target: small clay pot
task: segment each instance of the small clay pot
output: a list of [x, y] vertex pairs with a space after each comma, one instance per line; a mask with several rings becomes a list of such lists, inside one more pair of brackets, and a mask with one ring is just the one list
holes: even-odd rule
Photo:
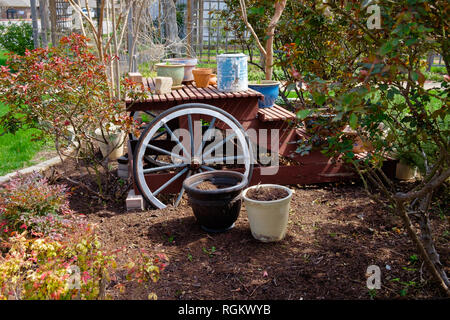
[[209, 81], [209, 85], [217, 85], [217, 76], [214, 74], [212, 74]]
[[193, 76], [194, 74], [194, 79], [197, 87], [202, 88], [208, 87], [209, 83], [212, 73], [212, 69], [210, 68], [196, 68], [192, 70]]

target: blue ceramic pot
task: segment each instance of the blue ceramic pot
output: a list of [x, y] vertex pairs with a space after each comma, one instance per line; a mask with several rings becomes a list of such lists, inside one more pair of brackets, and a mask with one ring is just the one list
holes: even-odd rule
[[259, 100], [258, 103], [258, 107], [261, 108], [268, 108], [273, 106], [279, 94], [279, 84], [281, 84], [277, 81], [267, 80], [262, 80], [260, 84], [248, 84], [248, 87], [263, 94], [264, 96], [264, 100]]

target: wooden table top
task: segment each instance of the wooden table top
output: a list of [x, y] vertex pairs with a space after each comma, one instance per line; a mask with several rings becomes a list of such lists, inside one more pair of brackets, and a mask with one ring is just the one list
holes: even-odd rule
[[[140, 101], [140, 103], [146, 103], [177, 102], [182, 103], [201, 100], [208, 100], [244, 98], [256, 98], [262, 99], [264, 95], [250, 88], [248, 90], [244, 91], [229, 93], [220, 92], [215, 85], [211, 87], [211, 85], [206, 88], [199, 88], [191, 84], [183, 85], [183, 88], [170, 91], [170, 93], [158, 95], [149, 95], [144, 101]], [[143, 78], [144, 87], [150, 89], [151, 92], [154, 92], [155, 88], [154, 80], [151, 78]], [[124, 101], [128, 104], [134, 103], [129, 98]]]

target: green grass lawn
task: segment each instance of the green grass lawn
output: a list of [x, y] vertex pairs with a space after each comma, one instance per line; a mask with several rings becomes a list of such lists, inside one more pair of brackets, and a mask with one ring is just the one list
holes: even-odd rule
[[4, 50], [0, 50], [0, 65], [5, 65], [6, 63], [7, 58], [6, 54], [8, 52]]
[[[37, 133], [38, 129], [21, 129], [15, 134], [5, 134], [0, 136], [0, 176], [22, 168], [30, 166], [43, 160], [39, 158], [35, 159], [38, 152], [44, 150], [52, 150], [51, 143], [39, 141], [31, 141], [33, 133]], [[7, 111], [7, 106], [0, 104], [0, 117]]]

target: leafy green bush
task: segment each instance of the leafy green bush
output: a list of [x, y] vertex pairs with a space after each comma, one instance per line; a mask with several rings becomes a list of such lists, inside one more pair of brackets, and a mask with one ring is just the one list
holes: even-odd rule
[[34, 48], [32, 34], [32, 28], [31, 24], [25, 22], [18, 24], [0, 25], [0, 46], [9, 51], [21, 55], [25, 54], [26, 49], [31, 50]]
[[435, 73], [441, 74], [443, 75], [447, 74], [447, 69], [445, 67], [441, 66], [433, 66], [430, 68], [430, 72]]
[[[25, 232], [9, 238], [6, 244], [9, 250], [6, 254], [0, 256], [0, 300], [12, 299], [17, 300], [68, 300], [75, 299], [79, 300], [104, 299], [112, 298], [106, 294], [107, 284], [113, 279], [116, 283], [115, 287], [123, 293], [125, 283], [131, 284], [136, 283], [146, 286], [159, 280], [160, 272], [164, 269], [167, 258], [164, 254], [158, 254], [154, 257], [142, 250], [137, 258], [131, 258], [127, 264], [118, 266], [115, 260], [115, 255], [104, 250], [96, 232], [94, 225], [79, 221], [63, 239], [57, 240], [46, 237], [27, 239]], [[152, 292], [147, 298], [152, 299], [158, 298]], [[118, 278], [125, 273], [126, 279]]]
[[[420, 70], [427, 64], [423, 58], [432, 50], [442, 55], [448, 67], [450, 42], [446, 32], [445, 18], [447, 14], [448, 1], [434, 0], [411, 1], [407, 0], [379, 0], [376, 5], [381, 8], [380, 19], [380, 28], [368, 29], [366, 8], [358, 2], [319, 1], [308, 0], [312, 5], [294, 12], [300, 16], [290, 24], [291, 39], [286, 38], [279, 64], [291, 73], [293, 78], [305, 84], [307, 98], [318, 108], [298, 110], [298, 117], [304, 121], [315, 112], [329, 117], [329, 124], [337, 130], [323, 131], [318, 135], [323, 141], [322, 152], [353, 164], [369, 195], [398, 214], [430, 273], [446, 295], [450, 296], [450, 282], [437, 252], [430, 220], [439, 187], [444, 186], [450, 177], [450, 133], [448, 122], [450, 118], [449, 101], [450, 84], [447, 78], [442, 77], [439, 91], [425, 87], [425, 76]], [[403, 159], [416, 164], [422, 163], [424, 173], [418, 179], [419, 183], [408, 186], [398, 185], [388, 177], [382, 169], [383, 159], [394, 154], [400, 155]], [[322, 48], [324, 54], [307, 55], [308, 46], [314, 52], [316, 47]], [[369, 185], [376, 186], [382, 196], [373, 192]], [[368, 152], [361, 158], [362, 151]], [[301, 147], [300, 152], [308, 151]]]
[[[127, 264], [118, 267], [115, 261], [115, 254], [123, 249], [113, 252], [104, 250], [96, 232], [96, 226], [91, 224], [81, 215], [76, 215], [69, 209], [67, 188], [60, 185], [50, 185], [47, 180], [36, 174], [25, 177], [18, 177], [9, 183], [0, 192], [0, 299], [58, 299], [99, 299], [108, 298], [105, 291], [111, 278], [117, 282], [116, 288], [122, 292], [126, 285], [118, 280], [131, 284], [136, 283], [146, 286], [157, 281], [168, 259], [164, 254], [151, 255], [142, 250], [137, 257], [130, 258]], [[149, 294], [149, 298], [156, 299], [156, 294]], [[125, 274], [125, 278], [120, 280], [118, 276]]]

